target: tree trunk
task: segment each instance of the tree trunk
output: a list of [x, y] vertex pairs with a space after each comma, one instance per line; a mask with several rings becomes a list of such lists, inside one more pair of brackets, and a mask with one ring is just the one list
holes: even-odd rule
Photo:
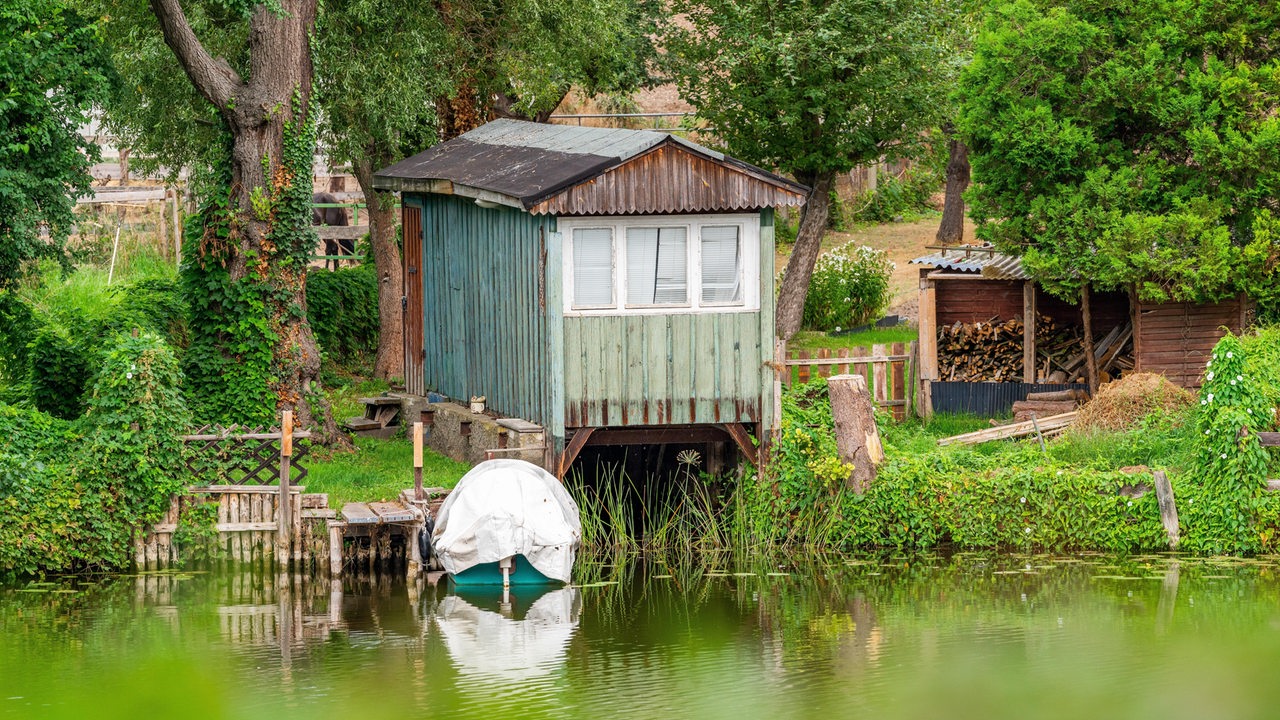
[[[312, 197], [310, 147], [304, 150], [306, 158], [298, 158], [296, 135], [292, 166], [285, 132], [304, 133], [308, 120], [313, 71], [309, 42], [315, 24], [316, 0], [281, 0], [278, 11], [258, 4], [250, 19], [248, 80], [241, 79], [225, 60], [210, 56], [188, 24], [178, 0], [150, 0], [168, 44], [198, 91], [218, 108], [232, 135], [230, 201], [234, 215], [229, 238], [208, 238], [221, 243], [229, 276], [233, 282], [251, 280], [273, 288], [267, 321], [275, 335], [274, 363], [276, 410], [292, 410], [298, 424], [311, 429], [319, 443], [346, 444], [346, 436], [340, 433], [319, 383], [320, 352], [306, 317], [306, 264], [316, 240], [310, 228], [310, 211], [291, 212], [285, 197]], [[224, 348], [225, 355], [235, 356], [235, 348]]]
[[393, 193], [376, 191], [373, 186], [373, 160], [377, 155], [375, 148], [365, 148], [365, 157], [352, 165], [368, 209], [371, 243], [378, 282], [379, 340], [373, 376], [384, 379], [404, 377], [403, 310], [401, 302], [403, 290], [403, 271], [400, 251], [396, 241], [395, 199]]
[[1098, 377], [1097, 358], [1095, 357], [1090, 304], [1090, 290], [1088, 285], [1084, 284], [1081, 288], [1081, 304], [1083, 331], [1083, 339], [1086, 364], [1086, 376], [1091, 396], [1096, 395], [1098, 387]]
[[787, 341], [800, 329], [803, 318], [805, 300], [816, 261], [821, 249], [821, 242], [827, 226], [830, 204], [830, 193], [835, 176], [835, 172], [822, 172], [809, 177], [797, 178], [802, 182], [808, 184], [811, 189], [806, 199], [792, 253], [788, 261], [777, 304], [775, 328], [779, 340]]
[[946, 170], [944, 207], [941, 221], [935, 240], [942, 245], [961, 244], [964, 238], [965, 205], [963, 195], [970, 183], [970, 167], [968, 159], [968, 148], [959, 137], [955, 135], [954, 126], [948, 122], [944, 128], [944, 133], [948, 140], [949, 160]]
[[838, 452], [841, 461], [854, 466], [847, 481], [849, 488], [860, 494], [864, 493], [875, 479], [878, 465], [884, 458], [884, 452], [874, 415], [874, 406], [865, 379], [860, 375], [837, 375], [828, 380], [831, 407]]

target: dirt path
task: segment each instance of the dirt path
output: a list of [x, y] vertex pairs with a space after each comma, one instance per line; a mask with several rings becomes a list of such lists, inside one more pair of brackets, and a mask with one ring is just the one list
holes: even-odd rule
[[[936, 244], [935, 237], [940, 221], [940, 216], [927, 218], [914, 222], [892, 223], [860, 227], [850, 232], [828, 233], [822, 244], [824, 252], [849, 242], [854, 242], [887, 252], [890, 259], [896, 266], [890, 278], [891, 296], [889, 313], [902, 315], [914, 321], [918, 312], [919, 266], [910, 264], [910, 260], [929, 253], [928, 246]], [[792, 246], [780, 246], [775, 258], [775, 272], [780, 272], [784, 268]], [[971, 241], [973, 237], [973, 226], [966, 222], [965, 241]]]

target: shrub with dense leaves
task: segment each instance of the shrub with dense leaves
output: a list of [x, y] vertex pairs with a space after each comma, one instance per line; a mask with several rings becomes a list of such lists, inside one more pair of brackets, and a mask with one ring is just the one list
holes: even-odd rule
[[156, 334], [144, 334], [139, 337], [119, 336], [102, 355], [102, 362], [87, 399], [87, 413], [73, 424], [37, 411], [0, 405], [0, 432], [7, 438], [0, 455], [0, 573], [61, 572], [125, 567], [129, 559], [130, 540], [135, 532], [160, 518], [172, 495], [188, 484], [179, 436], [189, 420], [180, 389], [180, 375], [174, 354]]
[[308, 320], [319, 344], [329, 359], [342, 364], [358, 363], [376, 354], [379, 336], [378, 292], [376, 271], [371, 261], [355, 267], [332, 272], [312, 271], [307, 276], [307, 310]]
[[804, 308], [803, 324], [808, 330], [837, 331], [858, 326], [879, 318], [887, 307], [890, 298], [889, 278], [894, 266], [884, 251], [848, 243], [819, 257], [815, 266]]
[[37, 331], [28, 348], [30, 398], [38, 409], [60, 418], [70, 420], [79, 417], [83, 409], [82, 399], [89, 371], [91, 353], [80, 343], [72, 339], [63, 328], [47, 325]]

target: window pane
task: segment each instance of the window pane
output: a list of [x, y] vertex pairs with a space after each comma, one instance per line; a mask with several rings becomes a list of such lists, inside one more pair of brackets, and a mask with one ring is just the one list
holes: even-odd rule
[[742, 303], [741, 270], [741, 258], [739, 236], [739, 226], [705, 226], [701, 228], [702, 272], [702, 303]]
[[628, 305], [682, 305], [688, 303], [687, 280], [687, 243], [685, 227], [671, 228], [627, 228], [627, 263], [626, 296]]
[[611, 230], [607, 228], [574, 229], [573, 242], [574, 307], [612, 306], [614, 302], [613, 283], [613, 251]]

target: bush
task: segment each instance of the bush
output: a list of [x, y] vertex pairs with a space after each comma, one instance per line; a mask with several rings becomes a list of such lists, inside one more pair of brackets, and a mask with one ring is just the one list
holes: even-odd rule
[[849, 243], [818, 257], [806, 299], [803, 316], [803, 326], [807, 329], [826, 331], [837, 331], [858, 326], [879, 318], [887, 307], [889, 300], [889, 276], [894, 266], [885, 252]]
[[380, 329], [379, 320], [377, 274], [372, 262], [367, 262], [356, 267], [329, 272], [316, 270], [309, 272], [307, 280], [307, 312], [308, 320], [323, 351], [330, 360], [343, 365], [363, 363], [376, 354]]
[[94, 379], [85, 416], [75, 423], [63, 421], [41, 412], [0, 405], [0, 433], [7, 439], [0, 456], [0, 573], [25, 574], [120, 568], [128, 564], [132, 534], [156, 521], [168, 506], [170, 497], [188, 484], [178, 436], [189, 420], [180, 392], [180, 378], [173, 353], [157, 335], [145, 334], [139, 337], [118, 336], [103, 355], [102, 367]]
[[862, 193], [850, 203], [852, 219], [862, 222], [879, 223], [892, 222], [908, 217], [916, 216], [931, 210], [930, 199], [939, 189], [941, 182], [940, 174], [927, 166], [917, 165], [907, 170], [900, 178], [888, 172], [879, 175], [876, 190]]
[[84, 394], [90, 363], [90, 354], [81, 343], [73, 341], [64, 329], [51, 325], [45, 325], [37, 331], [28, 348], [30, 398], [38, 409], [59, 418], [69, 420], [79, 417], [83, 410], [82, 398]]

